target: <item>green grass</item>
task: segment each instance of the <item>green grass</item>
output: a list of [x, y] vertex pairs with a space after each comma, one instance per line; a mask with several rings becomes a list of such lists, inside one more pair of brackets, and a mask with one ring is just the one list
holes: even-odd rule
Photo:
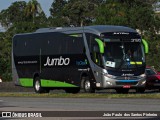
[[104, 93], [98, 94], [97, 93], [93, 94], [81, 93], [76, 94], [60, 93], [55, 93], [43, 94], [27, 93], [12, 93], [2, 92], [4, 93], [0, 93], [0, 97], [44, 97], [48, 98], [46, 97], [55, 98], [111, 98], [109, 99], [116, 98], [139, 98], [154, 99], [152, 98], [156, 99], [160, 99], [160, 95], [159, 93], [149, 94], [134, 94], [136, 93], [132, 94], [134, 93], [130, 94], [106, 94]]

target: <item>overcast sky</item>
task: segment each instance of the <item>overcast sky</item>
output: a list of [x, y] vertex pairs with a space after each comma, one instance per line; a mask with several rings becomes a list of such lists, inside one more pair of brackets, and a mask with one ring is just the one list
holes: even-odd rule
[[[54, 0], [37, 0], [41, 5], [41, 6], [47, 17], [51, 15], [50, 14], [49, 10], [51, 6], [51, 4], [52, 4]], [[0, 3], [0, 11], [4, 9], [7, 9], [13, 2], [18, 1], [24, 1], [28, 2], [30, 0], [1, 0]]]

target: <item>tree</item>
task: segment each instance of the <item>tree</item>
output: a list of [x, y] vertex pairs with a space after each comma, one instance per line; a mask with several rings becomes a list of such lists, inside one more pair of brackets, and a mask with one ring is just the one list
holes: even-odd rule
[[125, 6], [122, 7], [122, 3], [121, 5], [118, 1], [111, 0], [107, 0], [107, 1], [99, 6], [96, 11], [96, 15], [95, 19], [94, 24], [98, 24], [113, 25], [123, 25], [128, 26], [128, 24], [126, 16], [126, 11], [127, 11]]
[[55, 26], [68, 26], [72, 25], [77, 26], [81, 26], [88, 25], [92, 23], [95, 17], [95, 11], [94, 13], [95, 8], [99, 6], [100, 4], [104, 2], [104, 0], [76, 0], [78, 1], [72, 0], [55, 0], [52, 4], [52, 5], [50, 9], [51, 15], [49, 18], [50, 25]]
[[66, 4], [63, 11], [64, 15], [65, 16], [67, 17], [70, 25], [81, 26], [82, 26], [86, 25], [91, 24], [95, 17], [94, 18], [95, 14], [94, 15], [95, 11], [95, 9], [99, 6], [90, 0], [81, 0], [73, 1], [75, 0], [71, 0], [67, 3], [69, 4]]
[[24, 10], [26, 6], [26, 2], [22, 1], [17, 2], [12, 3], [12, 5], [5, 10], [2, 10], [0, 13], [0, 22], [2, 25], [2, 26], [7, 28], [7, 29], [11, 27], [14, 23], [18, 23], [20, 21], [24, 21], [25, 19], [25, 17]]
[[63, 15], [63, 11], [64, 7], [67, 3], [67, 1], [65, 0], [55, 0], [52, 4], [50, 10], [51, 15], [48, 19], [50, 27], [51, 26], [68, 26], [67, 21], [68, 21], [66, 17]]
[[67, 3], [67, 1], [65, 0], [55, 0], [52, 4], [50, 10], [51, 16], [54, 17], [62, 17], [63, 15], [63, 13], [62, 12], [64, 7]]
[[27, 4], [25, 11], [26, 16], [32, 19], [33, 21], [34, 24], [35, 22], [35, 17], [39, 15], [42, 11], [42, 9], [39, 3], [35, 0], [30, 0]]
[[1, 41], [0, 48], [0, 52], [1, 50], [0, 55], [0, 75], [2, 79], [2, 80], [7, 81], [11, 80], [11, 43], [12, 35], [8, 32], [4, 32], [6, 33], [0, 33], [0, 43]]
[[94, 24], [109, 24], [118, 25], [129, 26], [135, 29], [138, 29], [142, 32], [140, 33], [144, 33], [144, 31], [148, 31], [151, 30], [155, 33], [154, 29], [156, 28], [157, 29], [155, 22], [159, 20], [156, 18], [155, 20], [155, 15], [152, 3], [154, 1], [150, 0], [148, 1], [150, 2], [146, 2], [147, 0], [144, 1], [140, 0], [131, 0], [133, 1], [127, 0], [118, 1], [116, 0], [108, 0], [99, 7], [98, 8], [96, 13], [97, 13]]

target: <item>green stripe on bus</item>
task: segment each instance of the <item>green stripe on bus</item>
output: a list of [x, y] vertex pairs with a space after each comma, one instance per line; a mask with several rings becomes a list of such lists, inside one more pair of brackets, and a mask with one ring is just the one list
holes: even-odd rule
[[[77, 86], [76, 86], [72, 84], [64, 82], [63, 82], [52, 80], [41, 79], [41, 86], [44, 87], [79, 87]], [[31, 78], [20, 78], [20, 80], [21, 86], [28, 87], [33, 87], [33, 79]]]
[[19, 79], [20, 81], [21, 86], [28, 87], [32, 87], [33, 85], [33, 79], [29, 78], [21, 78]]
[[64, 82], [56, 81], [52, 80], [48, 80], [42, 79], [41, 81], [41, 85], [44, 87], [77, 87], [79, 86], [75, 86], [75, 85]]
[[76, 34], [72, 34], [74, 35], [68, 35], [74, 37], [78, 37], [80, 35]]

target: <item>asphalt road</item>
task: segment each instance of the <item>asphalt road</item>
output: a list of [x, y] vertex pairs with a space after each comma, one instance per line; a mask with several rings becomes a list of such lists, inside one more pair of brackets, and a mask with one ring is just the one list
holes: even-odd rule
[[0, 111], [45, 111], [138, 111], [160, 111], [160, 100], [158, 99], [115, 99], [95, 98], [40, 98], [12, 97], [0, 97]]
[[18, 97], [1, 97], [0, 100], [0, 111], [5, 111], [9, 110], [14, 111], [160, 111], [160, 100], [158, 99], [115, 99], [95, 98], [28, 98]]
[[[93, 115], [98, 112], [96, 111], [101, 112], [99, 116], [103, 115], [103, 112], [112, 111], [110, 112], [119, 111], [136, 111], [134, 112], [143, 111], [160, 111], [160, 99], [117, 99], [97, 98], [45, 98], [25, 97], [0, 97], [0, 112], [5, 111], [13, 111], [24, 112], [28, 111], [35, 112], [39, 112], [48, 111], [46, 112], [50, 114], [50, 116], [55, 116], [56, 113], [52, 111], [60, 111], [58, 114], [59, 114], [63, 113], [61, 111], [94, 111], [94, 113], [86, 113], [89, 114]], [[106, 117], [78, 117], [58, 117], [60, 116], [52, 118], [53, 117], [46, 117], [45, 116], [45, 120], [92, 120], [106, 119]], [[101, 91], [97, 91], [95, 92], [101, 94], [105, 94], [109, 93], [112, 94], [116, 94], [115, 90], [103, 90]], [[25, 91], [17, 89], [15, 92], [29, 92], [34, 93], [34, 89], [26, 89]], [[148, 90], [144, 93], [148, 94], [152, 94], [159, 93], [159, 91], [155, 90]], [[64, 93], [64, 90], [54, 90], [50, 92], [53, 93]], [[125, 119], [125, 120], [128, 118], [123, 118], [107, 117], [107, 119], [120, 119], [118, 120]], [[136, 94], [134, 90], [131, 90], [130, 93]], [[70, 116], [71, 115], [76, 113], [69, 112]], [[44, 118], [36, 118], [39, 120], [43, 120]], [[10, 120], [9, 118], [4, 119], [3, 117], [3, 120]], [[9, 89], [8, 92], [12, 91], [12, 89]], [[13, 118], [15, 119], [22, 119], [20, 118]], [[83, 116], [83, 112], [81, 115]], [[29, 120], [32, 118], [28, 118]], [[129, 119], [131, 120], [130, 116]], [[149, 120], [152, 120], [152, 116], [151, 119]], [[147, 119], [149, 119], [148, 116]], [[1, 117], [0, 120], [2, 119]]]

